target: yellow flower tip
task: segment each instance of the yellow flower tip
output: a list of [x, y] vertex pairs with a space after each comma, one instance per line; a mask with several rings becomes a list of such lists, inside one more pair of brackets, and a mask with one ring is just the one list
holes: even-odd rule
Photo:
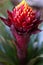
[[18, 8], [22, 5], [24, 5], [26, 11], [28, 7], [29, 8], [32, 10], [32, 8], [27, 4], [26, 0], [22, 0], [21, 3], [20, 3], [15, 7]]

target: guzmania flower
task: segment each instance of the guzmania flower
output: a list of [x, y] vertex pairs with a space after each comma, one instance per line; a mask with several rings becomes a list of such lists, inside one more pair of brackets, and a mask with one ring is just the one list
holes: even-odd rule
[[11, 12], [8, 10], [7, 9], [8, 17], [7, 19], [6, 19], [2, 17], [0, 17], [1, 21], [2, 19], [3, 21], [6, 25], [10, 27], [12, 33], [16, 39], [17, 43], [15, 44], [17, 48], [17, 54], [20, 60], [22, 59], [23, 60], [26, 56], [27, 52], [27, 48], [28, 44], [27, 43], [30, 37], [30, 35], [41, 31], [38, 29], [39, 24], [43, 21], [40, 20], [40, 11], [36, 11], [31, 8], [26, 2], [25, 0], [24, 0], [14, 8], [13, 9]]

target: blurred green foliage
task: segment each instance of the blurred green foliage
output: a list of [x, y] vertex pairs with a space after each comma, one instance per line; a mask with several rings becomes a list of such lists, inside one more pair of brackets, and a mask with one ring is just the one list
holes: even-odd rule
[[0, 3], [0, 13], [1, 13], [6, 16], [7, 9], [12, 10], [13, 6], [13, 4], [9, 1], [11, 0], [1, 0]]

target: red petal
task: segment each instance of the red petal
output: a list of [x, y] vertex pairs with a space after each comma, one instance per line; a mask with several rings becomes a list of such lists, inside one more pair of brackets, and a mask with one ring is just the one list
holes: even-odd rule
[[0, 18], [6, 25], [10, 27], [12, 25], [8, 23], [11, 22], [9, 20], [2, 17], [0, 17]]
[[36, 34], [42, 31], [39, 29], [37, 29], [33, 31], [32, 34]]
[[13, 16], [12, 12], [11, 12], [8, 10], [7, 9], [8, 16], [11, 20]]
[[7, 13], [11, 16], [12, 16], [12, 12], [8, 10], [7, 9]]

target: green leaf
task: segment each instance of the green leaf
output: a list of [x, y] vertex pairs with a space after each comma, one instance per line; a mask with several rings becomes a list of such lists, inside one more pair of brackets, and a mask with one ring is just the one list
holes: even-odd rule
[[18, 65], [19, 64], [19, 60], [18, 60], [16, 48], [14, 44], [15, 44], [14, 39], [8, 27], [5, 26], [4, 23], [3, 24], [0, 20], [0, 62], [4, 62], [5, 64], [8, 63], [12, 65], [15, 65], [13, 64]]
[[[36, 64], [36, 60], [39, 59], [40, 55], [42, 54], [43, 56], [43, 43], [41, 43], [41, 46], [38, 46], [38, 43], [39, 45], [37, 38], [37, 34], [35, 38], [34, 36], [36, 35], [33, 36], [32, 34], [33, 37], [31, 37], [30, 42], [28, 48], [28, 57], [27, 55], [28, 59], [28, 63], [30, 64], [27, 65], [34, 65], [35, 62]], [[40, 58], [42, 59], [42, 57]], [[40, 62], [40, 61], [39, 60], [39, 62]], [[42, 61], [43, 61], [43, 60], [42, 60]]]
[[40, 56], [36, 61], [34, 65], [43, 65], [43, 54], [41, 55]]
[[43, 62], [43, 53], [42, 55], [34, 57], [34, 58], [29, 61], [27, 65], [38, 65], [38, 64]]

